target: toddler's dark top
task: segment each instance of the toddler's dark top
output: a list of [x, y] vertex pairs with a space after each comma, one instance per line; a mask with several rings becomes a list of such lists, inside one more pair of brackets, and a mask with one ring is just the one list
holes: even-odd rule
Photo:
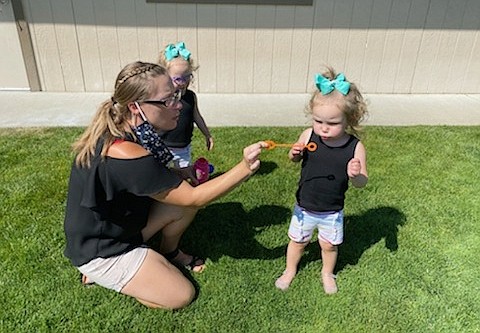
[[154, 201], [150, 196], [172, 188], [178, 187], [182, 180], [172, 171], [155, 161], [153, 155], [130, 159], [118, 159], [109, 157], [101, 158], [100, 153], [103, 145], [102, 141], [98, 145], [90, 168], [82, 168], [73, 163], [69, 182], [64, 229], [66, 236], [66, 248], [64, 253], [75, 266], [80, 266], [98, 257], [107, 258], [127, 252], [143, 244], [141, 230], [146, 225], [150, 207]]
[[170, 131], [164, 132], [159, 132], [162, 139], [168, 147], [177, 148], [181, 148], [185, 147], [191, 143], [193, 134], [194, 126], [193, 112], [195, 104], [195, 95], [193, 91], [187, 89], [181, 100], [182, 106], [177, 126], [176, 128]]
[[353, 158], [356, 145], [359, 141], [357, 138], [351, 135], [347, 142], [342, 146], [338, 147], [329, 147], [313, 131], [310, 140], [317, 144], [317, 149], [313, 152], [305, 150], [303, 154], [301, 176], [298, 189], [296, 193], [296, 197], [298, 205], [308, 210], [317, 212], [336, 211], [343, 209], [344, 205], [345, 193], [348, 188], [348, 184], [347, 165], [349, 160]]

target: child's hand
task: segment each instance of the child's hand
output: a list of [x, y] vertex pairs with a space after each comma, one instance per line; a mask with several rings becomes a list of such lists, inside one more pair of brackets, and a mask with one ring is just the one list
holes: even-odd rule
[[214, 143], [213, 137], [210, 137], [206, 138], [206, 146], [208, 151], [211, 151], [213, 149]]
[[349, 177], [350, 178], [354, 178], [360, 174], [361, 168], [361, 164], [359, 159], [357, 158], [353, 158], [348, 162], [347, 169], [347, 173]]
[[298, 142], [294, 144], [293, 145], [289, 152], [289, 157], [292, 161], [297, 162], [301, 159], [303, 155], [303, 151], [305, 147], [305, 145], [299, 142]]

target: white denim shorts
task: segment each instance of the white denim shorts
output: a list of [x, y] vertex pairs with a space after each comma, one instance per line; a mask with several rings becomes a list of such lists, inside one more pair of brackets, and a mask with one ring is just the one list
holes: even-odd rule
[[328, 212], [315, 212], [306, 210], [296, 204], [294, 210], [291, 220], [288, 232], [288, 235], [290, 239], [296, 242], [301, 243], [310, 241], [313, 235], [315, 228], [318, 229], [318, 239], [329, 243], [333, 245], [340, 245], [343, 241], [343, 210]]
[[138, 247], [128, 252], [115, 257], [105, 258], [97, 258], [81, 266], [77, 267], [79, 271], [87, 277], [90, 281], [106, 288], [120, 292], [127, 283], [133, 278], [140, 268], [143, 263], [149, 249], [145, 247]]
[[183, 168], [187, 167], [192, 164], [191, 163], [191, 143], [187, 146], [182, 148], [175, 148], [169, 147], [169, 148], [172, 153], [174, 157], [172, 161], [175, 167], [179, 168]]

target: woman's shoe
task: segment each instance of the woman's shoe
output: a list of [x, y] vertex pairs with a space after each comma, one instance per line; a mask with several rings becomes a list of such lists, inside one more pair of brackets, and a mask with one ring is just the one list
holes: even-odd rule
[[188, 255], [184, 253], [177, 248], [174, 251], [164, 254], [164, 257], [168, 260], [173, 264], [178, 266], [179, 265], [190, 271], [194, 272], [199, 273], [203, 271], [205, 267], [205, 262], [202, 258], [195, 256], [191, 256], [191, 260], [187, 263], [183, 263], [178, 260], [177, 257], [180, 253], [185, 254], [183, 255], [189, 256]]

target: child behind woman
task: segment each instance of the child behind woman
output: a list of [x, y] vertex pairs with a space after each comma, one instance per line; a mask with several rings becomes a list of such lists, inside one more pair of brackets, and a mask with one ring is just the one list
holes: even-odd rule
[[[337, 293], [336, 277], [334, 273], [338, 252], [338, 245], [343, 242], [343, 212], [345, 195], [349, 181], [355, 187], [364, 187], [368, 180], [365, 146], [358, 139], [359, 124], [366, 114], [366, 104], [356, 85], [346, 80], [343, 74], [337, 75], [331, 67], [322, 75], [316, 74], [316, 89], [312, 95], [307, 110], [312, 116], [312, 126], [301, 133], [297, 142], [289, 152], [289, 159], [294, 162], [302, 162], [301, 175], [296, 195], [297, 200], [291, 220], [288, 233], [290, 240], [287, 248], [286, 261], [286, 268], [282, 275], [276, 280], [275, 285], [278, 289], [287, 290], [297, 272], [297, 267], [306, 246], [310, 242], [315, 228], [318, 229], [318, 237], [323, 265], [321, 275], [324, 291], [328, 294]], [[310, 142], [314, 142], [318, 148], [313, 152], [303, 148]]]
[[176, 44], [169, 44], [160, 53], [158, 63], [166, 68], [176, 89], [181, 91], [182, 97], [181, 101], [183, 105], [177, 127], [170, 131], [164, 132], [160, 132], [161, 137], [174, 155], [174, 161], [175, 166], [182, 168], [188, 167], [191, 163], [191, 143], [193, 134], [194, 122], [206, 138], [206, 146], [208, 150], [212, 149], [214, 144], [213, 139], [205, 122], [198, 108], [196, 94], [188, 88], [193, 77], [193, 72], [197, 69], [191, 57], [191, 53], [182, 41]]

